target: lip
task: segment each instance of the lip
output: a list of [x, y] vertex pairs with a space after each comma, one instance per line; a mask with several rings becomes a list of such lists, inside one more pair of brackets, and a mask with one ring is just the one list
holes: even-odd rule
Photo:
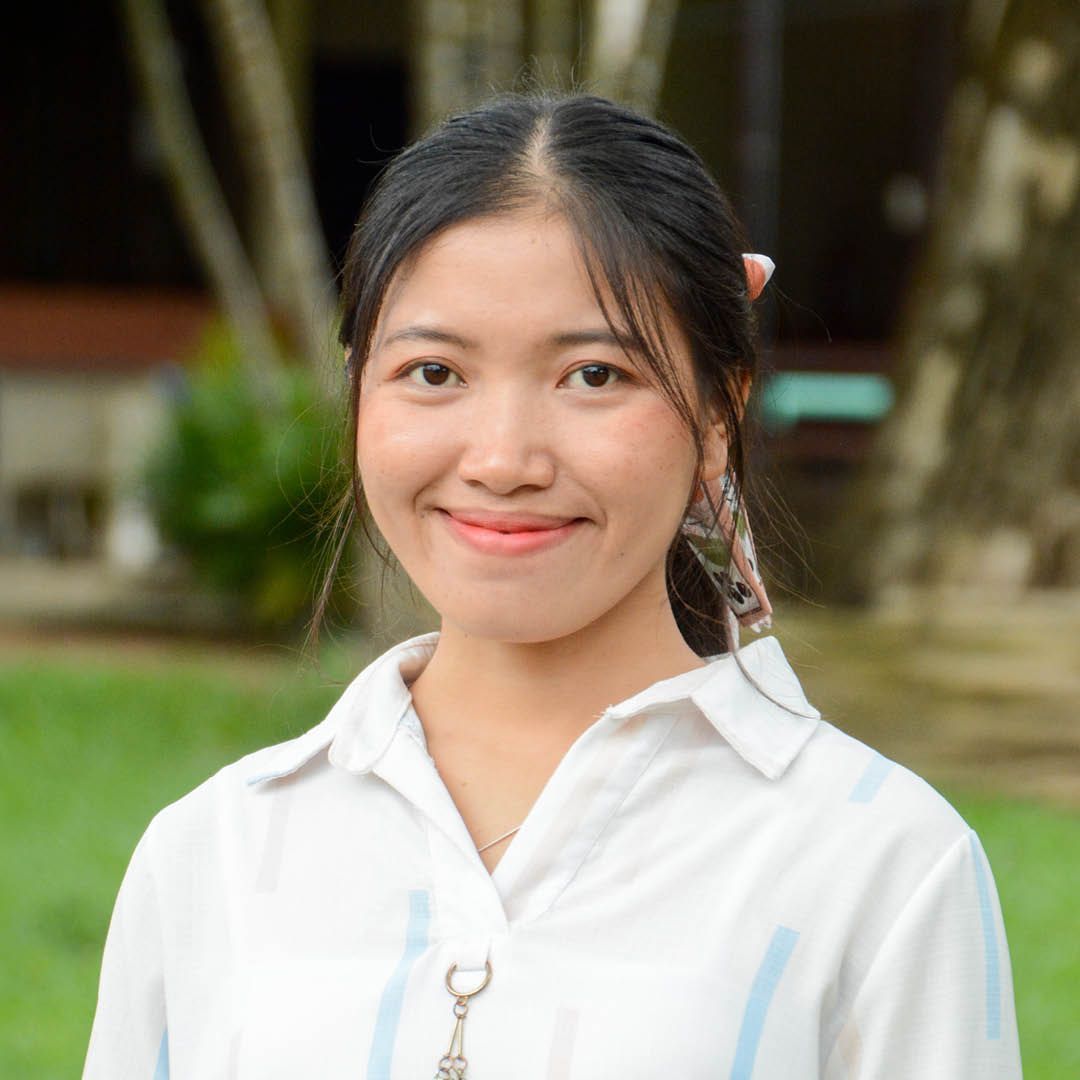
[[547, 515], [527, 514], [511, 514], [478, 510], [442, 510], [459, 522], [505, 533], [554, 529], [568, 524], [577, 519], [568, 517], [555, 517]]
[[583, 518], [553, 518], [540, 515], [511, 515], [469, 511], [453, 511], [439, 510], [440, 516], [446, 523], [452, 533], [475, 549], [488, 554], [506, 555], [525, 554], [554, 547], [572, 536], [579, 525], [585, 523]]

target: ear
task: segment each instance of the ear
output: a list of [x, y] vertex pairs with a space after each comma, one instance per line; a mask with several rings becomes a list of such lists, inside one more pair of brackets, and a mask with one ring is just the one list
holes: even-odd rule
[[[722, 417], [718, 417], [706, 430], [701, 476], [702, 481], [709, 482], [722, 476], [727, 469], [728, 455], [728, 442], [726, 426]], [[752, 385], [752, 376], [747, 369], [736, 375], [737, 406], [739, 419], [743, 417]]]

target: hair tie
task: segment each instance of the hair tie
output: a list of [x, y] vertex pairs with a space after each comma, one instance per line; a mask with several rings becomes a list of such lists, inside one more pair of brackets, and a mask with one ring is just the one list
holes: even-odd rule
[[756, 253], [744, 253], [743, 257], [749, 297], [752, 302], [757, 300], [775, 270], [775, 264], [772, 259], [764, 255]]

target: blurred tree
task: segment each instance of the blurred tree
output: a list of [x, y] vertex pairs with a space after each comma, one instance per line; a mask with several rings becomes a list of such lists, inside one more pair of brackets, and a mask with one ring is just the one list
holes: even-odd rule
[[900, 398], [854, 491], [850, 514], [844, 515], [837, 583], [853, 599], [872, 599], [891, 583], [956, 583], [1001, 587], [1080, 583], [1080, 93], [1080, 7], [1075, 0], [971, 0], [964, 29], [967, 58], [952, 99], [928, 247], [912, 285], [899, 339]]
[[414, 130], [418, 134], [427, 130], [446, 114], [464, 110], [470, 98], [469, 55], [469, 0], [417, 0], [415, 7], [416, 25], [413, 37], [413, 98], [412, 109]]
[[123, 9], [130, 45], [130, 57], [145, 100], [177, 209], [220, 305], [233, 326], [240, 344], [239, 355], [260, 388], [257, 399], [264, 402], [276, 383], [261, 376], [279, 366], [279, 355], [261, 288], [223, 194], [198, 127], [183, 78], [182, 65], [161, 0], [124, 0]]
[[579, 0], [540, 0], [531, 7], [528, 29], [535, 73], [545, 85], [561, 85], [572, 80], [579, 40]]
[[513, 86], [526, 67], [526, 46], [528, 42], [531, 68], [544, 85], [572, 84], [631, 104], [649, 114], [657, 109], [678, 8], [678, 0], [537, 0], [529, 5], [522, 0], [417, 0], [414, 57], [414, 133], [423, 133], [448, 114], [465, 109], [490, 93]]
[[[208, 30], [220, 58], [221, 78], [248, 169], [252, 205], [259, 211], [251, 226], [261, 258], [254, 267], [223, 197], [192, 109], [178, 53], [162, 0], [124, 0], [123, 10], [130, 43], [130, 52], [181, 216], [216, 295], [242, 343], [245, 362], [256, 368], [279, 367], [281, 360], [271, 323], [270, 306], [285, 316], [290, 349], [316, 369], [329, 352], [335, 297], [330, 267], [286, 73], [264, 0], [204, 0]], [[275, 380], [267, 378], [258, 396], [272, 393]]]
[[[256, 264], [249, 257], [225, 199], [194, 116], [177, 49], [162, 0], [125, 0], [123, 8], [134, 62], [179, 211], [229, 325], [215, 329], [202, 348], [185, 393], [173, 409], [170, 430], [146, 475], [148, 498], [163, 537], [185, 555], [204, 583], [242, 599], [253, 623], [264, 629], [295, 629], [310, 608], [323, 545], [321, 526], [329, 522], [345, 481], [334, 470], [333, 423], [317, 377], [331, 348], [335, 302], [330, 265], [284, 66], [263, 0], [204, 0], [207, 27], [218, 56], [222, 84], [247, 167]], [[271, 309], [286, 320], [284, 336], [272, 319]], [[344, 574], [333, 592], [337, 598], [347, 594]], [[356, 551], [349, 545], [343, 553], [348, 565]]]
[[678, 8], [678, 0], [594, 0], [587, 74], [594, 90], [601, 95], [621, 100], [649, 114], [655, 113], [658, 104]]
[[[331, 263], [318, 215], [311, 179], [285, 69], [264, 0], [202, 0], [212, 41], [219, 55], [219, 71], [241, 147], [248, 163], [249, 183], [260, 211], [253, 223], [257, 248], [265, 253], [260, 267], [264, 291], [275, 309], [287, 315], [291, 337], [314, 367], [324, 360], [329, 350], [334, 304]], [[309, 6], [295, 3], [297, 9]]]
[[[274, 407], [258, 408], [252, 398], [260, 381], [246, 376], [235, 335], [222, 323], [210, 327], [191, 366], [191, 374], [171, 412], [168, 432], [147, 470], [147, 496], [164, 539], [186, 557], [202, 581], [243, 601], [249, 620], [263, 630], [296, 630], [306, 620], [326, 556], [327, 539], [323, 528], [332, 518], [346, 482], [337, 454], [336, 423], [310, 369], [297, 364], [280, 366], [266, 376], [275, 382]], [[347, 594], [348, 573], [340, 575], [334, 597], [341, 601]], [[344, 549], [345, 569], [352, 567], [353, 547]], [[335, 605], [343, 612], [352, 604]]]

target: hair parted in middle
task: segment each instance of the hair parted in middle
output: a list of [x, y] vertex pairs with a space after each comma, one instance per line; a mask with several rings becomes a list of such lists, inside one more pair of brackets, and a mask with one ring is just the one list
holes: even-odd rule
[[[728, 201], [696, 152], [669, 128], [624, 106], [590, 94], [537, 91], [504, 95], [447, 120], [393, 158], [375, 181], [349, 244], [344, 264], [340, 341], [348, 350], [350, 386], [348, 421], [351, 483], [350, 504], [342, 513], [345, 533], [358, 516], [370, 539], [355, 451], [360, 380], [391, 279], [436, 235], [457, 223], [541, 207], [564, 216], [577, 239], [581, 256], [606, 322], [628, 349], [636, 350], [692, 437], [700, 468], [707, 426], [722, 422], [728, 443], [728, 471], [746, 491], [746, 442], [743, 422], [744, 386], [757, 370], [756, 328], [743, 258], [747, 245]], [[700, 656], [728, 652], [726, 600], [705, 576], [684, 535], [673, 536], [667, 559], [667, 589], [681, 634]], [[665, 314], [674, 319], [689, 343], [695, 386], [682, 386], [663, 328]], [[699, 485], [686, 492], [688, 510]], [[616, 310], [604, 300], [604, 286]]]

